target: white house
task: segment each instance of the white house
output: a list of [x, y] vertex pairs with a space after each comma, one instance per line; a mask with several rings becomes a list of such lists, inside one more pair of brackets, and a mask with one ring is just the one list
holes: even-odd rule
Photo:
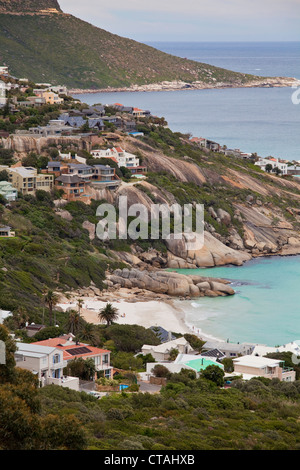
[[94, 150], [90, 151], [94, 158], [110, 158], [114, 160], [118, 163], [119, 168], [121, 167], [132, 168], [139, 167], [139, 158], [132, 154], [127, 152], [120, 147], [113, 148], [104, 150], [102, 149]]
[[278, 160], [280, 159], [270, 158], [260, 158], [256, 163], [255, 161], [255, 165], [260, 167], [263, 171], [266, 171], [266, 166], [271, 164], [273, 172], [276, 167], [281, 171], [282, 176], [287, 174], [288, 165], [286, 163], [282, 163]]
[[53, 347], [43, 346], [36, 344], [28, 344], [17, 342], [17, 350], [15, 354], [16, 366], [28, 370], [38, 377], [40, 385], [41, 386], [52, 384], [58, 385], [79, 391], [79, 379], [75, 377], [68, 377], [63, 375], [63, 369], [64, 365], [63, 352], [57, 348]]
[[172, 349], [178, 350], [178, 353], [183, 354], [189, 354], [192, 350], [190, 344], [186, 341], [184, 337], [182, 337], [177, 339], [163, 343], [157, 346], [144, 344], [140, 352], [144, 355], [149, 354], [153, 356], [156, 361], [168, 361], [170, 352]]
[[0, 324], [3, 324], [3, 321], [7, 318], [13, 315], [12, 312], [4, 310], [1, 310], [0, 308]]

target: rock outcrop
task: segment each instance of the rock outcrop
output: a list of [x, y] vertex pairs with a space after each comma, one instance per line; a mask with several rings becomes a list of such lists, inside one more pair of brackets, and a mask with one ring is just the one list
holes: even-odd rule
[[220, 266], [228, 264], [241, 265], [246, 261], [251, 260], [251, 254], [243, 251], [237, 251], [225, 245], [210, 233], [205, 231], [204, 234], [204, 245], [201, 249], [194, 251], [189, 251], [187, 248], [187, 241], [184, 236], [181, 240], [175, 240], [173, 236], [168, 240], [166, 242], [169, 252], [168, 261], [168, 267], [177, 269], [178, 268], [186, 268], [209, 267]]
[[137, 288], [142, 289], [160, 294], [165, 294], [170, 296], [183, 297], [196, 297], [211, 296], [209, 297], [232, 295], [235, 293], [226, 280], [193, 275], [187, 275], [159, 270], [151, 272], [125, 268], [116, 270], [111, 274], [107, 274], [106, 279], [106, 284], [114, 287]]

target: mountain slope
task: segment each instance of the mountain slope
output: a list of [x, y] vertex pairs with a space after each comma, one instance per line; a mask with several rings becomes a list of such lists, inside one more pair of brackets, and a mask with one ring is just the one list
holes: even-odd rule
[[[21, 77], [25, 76], [36, 82], [44, 81], [63, 84], [75, 88], [93, 88], [120, 87], [180, 80], [189, 83], [199, 81], [209, 85], [221, 83], [233, 86], [240, 86], [259, 78], [176, 57], [129, 39], [123, 38], [103, 30], [70, 15], [62, 13], [56, 0], [27, 0], [18, 6], [16, 0], [0, 0], [0, 62], [9, 65], [12, 74]], [[56, 13], [50, 12], [56, 9]]]

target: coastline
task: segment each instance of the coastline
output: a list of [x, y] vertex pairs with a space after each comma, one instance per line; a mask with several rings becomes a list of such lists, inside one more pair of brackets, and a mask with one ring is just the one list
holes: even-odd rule
[[172, 298], [164, 297], [155, 299], [151, 298], [132, 298], [128, 293], [128, 289], [121, 289], [117, 292], [113, 292], [108, 298], [105, 292], [104, 295], [85, 296], [78, 294], [74, 294], [71, 299], [63, 298], [61, 302], [57, 305], [62, 311], [66, 312], [71, 309], [78, 310], [77, 300], [81, 299], [83, 303], [80, 313], [83, 318], [88, 322], [97, 325], [101, 324], [98, 318], [99, 309], [104, 308], [108, 301], [119, 310], [119, 316], [116, 323], [122, 325], [139, 325], [148, 328], [155, 326], [159, 326], [169, 331], [184, 334], [186, 333], [193, 334], [206, 341], [214, 339], [221, 341], [221, 339], [208, 334], [197, 328], [192, 325], [186, 323], [185, 319], [186, 315], [184, 310], [180, 304], [180, 300], [176, 298]]
[[259, 79], [250, 81], [244, 84], [240, 83], [233, 84], [229, 83], [221, 83], [209, 84], [198, 81], [190, 83], [179, 81], [174, 81], [170, 82], [166, 81], [158, 83], [139, 85], [133, 85], [129, 87], [121, 87], [115, 88], [111, 87], [96, 89], [71, 89], [67, 91], [72, 95], [83, 94], [112, 93], [115, 92], [132, 92], [177, 91], [200, 90], [238, 88], [262, 88], [285, 87], [296, 87], [300, 85], [300, 80], [290, 77], [263, 77]]

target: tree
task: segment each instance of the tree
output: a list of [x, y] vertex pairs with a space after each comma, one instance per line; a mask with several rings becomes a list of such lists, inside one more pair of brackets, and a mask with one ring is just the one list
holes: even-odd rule
[[66, 329], [67, 329], [69, 333], [75, 334], [76, 336], [80, 329], [80, 322], [81, 318], [79, 314], [76, 310], [70, 310], [68, 315], [68, 319], [66, 325]]
[[193, 349], [193, 350], [197, 351], [201, 353], [203, 346], [206, 343], [195, 335], [187, 333], [183, 335], [185, 336], [184, 337], [188, 342]]
[[165, 366], [158, 364], [152, 369], [153, 374], [154, 372], [155, 377], [158, 377], [169, 378], [171, 374], [168, 369]]
[[80, 314], [81, 309], [83, 306], [83, 299], [78, 299], [77, 301], [78, 311], [79, 316]]
[[175, 348], [172, 348], [169, 353], [169, 359], [170, 361], [174, 361], [178, 355], [179, 354], [179, 350]]
[[214, 365], [210, 365], [201, 373], [201, 377], [205, 379], [215, 383], [216, 385], [220, 387], [224, 385], [224, 371], [219, 367]]
[[[58, 297], [52, 290], [48, 290], [48, 291], [45, 296], [45, 302], [47, 305], [49, 309], [49, 322], [50, 326], [53, 326], [53, 315], [52, 317], [53, 312], [53, 308], [57, 305], [58, 301]], [[56, 317], [55, 319], [55, 324], [56, 322]]]
[[81, 341], [94, 345], [98, 343], [99, 341], [96, 334], [95, 325], [91, 323], [86, 322], [82, 322], [78, 336]]
[[265, 171], [269, 173], [273, 170], [273, 166], [269, 163], [265, 166]]
[[112, 303], [107, 303], [106, 306], [101, 309], [98, 315], [100, 321], [103, 322], [105, 321], [107, 325], [107, 326], [111, 325], [113, 321], [117, 320], [117, 319], [119, 315], [118, 309], [111, 304]]

